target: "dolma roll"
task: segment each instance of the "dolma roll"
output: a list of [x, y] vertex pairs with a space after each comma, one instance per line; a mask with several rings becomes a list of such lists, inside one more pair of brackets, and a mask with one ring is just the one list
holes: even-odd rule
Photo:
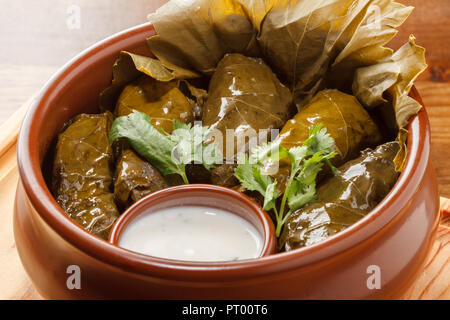
[[176, 119], [184, 123], [191, 123], [194, 119], [194, 110], [192, 102], [184, 95], [178, 87], [178, 81], [163, 82], [157, 81], [147, 76], [141, 76], [124, 88], [117, 102], [115, 113], [116, 116], [124, 116], [130, 114], [134, 109], [148, 114], [152, 119], [152, 123], [157, 129], [166, 131], [170, 134], [173, 130], [173, 121]]
[[107, 240], [110, 230], [119, 214], [111, 191], [112, 183], [112, 175], [113, 155], [108, 136], [113, 119], [111, 112], [100, 114], [82, 114], [77, 116], [58, 137], [52, 175], [52, 191], [56, 200], [67, 214], [71, 218], [86, 230]]
[[[377, 126], [368, 113], [355, 97], [336, 90], [323, 90], [316, 94], [312, 101], [302, 109], [290, 120], [285, 124], [276, 140], [279, 141], [284, 148], [288, 149], [302, 145], [309, 135], [309, 128], [315, 125], [322, 124], [335, 142], [335, 147], [338, 154], [331, 161], [335, 166], [339, 166], [349, 160], [356, 158], [361, 150], [370, 147], [374, 147], [382, 142], [382, 136]], [[289, 177], [291, 165], [288, 159], [280, 162], [278, 172], [273, 176], [278, 182], [277, 187], [280, 193], [284, 192], [284, 188]], [[319, 176], [319, 181], [332, 172], [326, 168]]]
[[193, 184], [211, 184], [211, 171], [205, 168], [202, 164], [191, 163], [186, 165], [186, 174], [190, 183]]
[[317, 93], [310, 103], [302, 109], [290, 120], [283, 127], [278, 138], [281, 142], [281, 145], [287, 149], [301, 145], [309, 137], [309, 128], [320, 123], [326, 128], [331, 137], [335, 140], [336, 148], [338, 155], [333, 159], [333, 163], [338, 166], [345, 162], [358, 156], [359, 152], [368, 147], [372, 147], [377, 145], [382, 142], [382, 137], [377, 126], [368, 113], [355, 97], [333, 89], [334, 90], [324, 90]]
[[223, 164], [219, 166], [218, 166], [211, 171], [211, 180], [213, 184], [226, 187], [233, 187], [238, 185], [239, 184], [239, 180], [234, 176], [236, 167], [237, 169], [237, 164]]
[[[161, 82], [144, 75], [125, 86], [118, 99], [115, 111], [115, 116], [125, 116], [136, 110], [146, 113], [152, 118], [152, 123], [158, 130], [170, 133], [173, 131], [173, 127], [174, 119], [184, 123], [191, 123], [194, 119], [194, 105], [192, 99], [189, 98], [180, 90], [178, 81]], [[129, 149], [129, 145], [118, 139], [118, 156], [119, 160], [116, 167], [114, 190], [115, 199], [120, 208], [124, 209], [145, 196], [168, 186], [166, 180], [170, 180], [170, 177], [164, 178], [156, 168], [146, 161], [138, 156], [133, 150]], [[188, 91], [193, 88], [192, 86], [184, 89]]]
[[147, 195], [156, 191], [166, 188], [168, 186], [164, 178], [159, 171], [146, 161], [142, 159], [131, 149], [127, 149], [122, 152], [116, 166], [114, 189], [114, 195], [116, 202], [120, 208], [124, 209]]
[[360, 157], [345, 164], [339, 168], [340, 173], [331, 178], [317, 189], [317, 201], [308, 204], [292, 214], [285, 225], [279, 241], [280, 249], [287, 251], [317, 243], [353, 224], [370, 212], [389, 192], [397, 180], [399, 174], [395, 169], [393, 160], [400, 146], [398, 142], [390, 142], [379, 146], [374, 150], [367, 149], [361, 153]]
[[[222, 153], [227, 159], [232, 159], [238, 151], [244, 152], [245, 142], [241, 142], [238, 150], [238, 138], [252, 137], [260, 133], [259, 130], [267, 130], [281, 128], [291, 115], [292, 97], [288, 88], [283, 85], [269, 67], [260, 59], [246, 57], [240, 54], [227, 54], [219, 63], [209, 85], [208, 98], [203, 108], [202, 122], [204, 126], [208, 126], [221, 132], [223, 138]], [[226, 133], [227, 128], [232, 134], [229, 138]]]

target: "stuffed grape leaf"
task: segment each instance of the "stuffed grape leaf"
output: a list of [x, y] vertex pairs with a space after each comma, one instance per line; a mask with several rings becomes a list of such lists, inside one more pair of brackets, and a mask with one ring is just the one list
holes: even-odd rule
[[149, 194], [167, 187], [168, 186], [164, 178], [159, 171], [146, 161], [142, 159], [131, 149], [128, 149], [123, 151], [117, 163], [116, 167], [114, 187], [114, 194], [116, 202], [121, 208], [125, 208]]
[[277, 139], [281, 140], [281, 145], [287, 149], [301, 145], [308, 137], [310, 127], [322, 123], [335, 142], [335, 146], [338, 156], [333, 159], [334, 165], [339, 165], [348, 160], [356, 157], [363, 148], [375, 146], [383, 140], [377, 126], [368, 113], [354, 96], [343, 93], [337, 90], [323, 90], [316, 94], [310, 103], [298, 112], [297, 115], [286, 123]]
[[52, 191], [56, 200], [67, 214], [71, 218], [86, 230], [105, 239], [107, 239], [110, 230], [119, 214], [111, 191], [113, 180], [112, 173], [113, 155], [108, 136], [113, 118], [110, 112], [92, 115], [86, 114], [78, 115], [73, 121], [58, 137], [52, 175]]
[[340, 173], [332, 177], [317, 189], [317, 201], [308, 204], [292, 214], [285, 225], [278, 244], [282, 250], [288, 251], [320, 242], [355, 223], [373, 209], [389, 192], [397, 180], [399, 174], [395, 169], [393, 160], [399, 149], [399, 142], [390, 142], [379, 146], [374, 150], [368, 149], [362, 152], [360, 157], [345, 164], [339, 168]]
[[187, 70], [179, 71], [182, 69], [178, 68], [178, 73], [177, 73], [164, 67], [158, 59], [139, 55], [124, 51], [122, 51], [113, 66], [113, 78], [111, 86], [105, 89], [99, 96], [99, 104], [100, 110], [104, 111], [108, 110], [113, 111], [116, 105], [117, 100], [124, 87], [131, 82], [144, 74], [153, 79], [163, 82], [167, 82], [176, 79], [188, 79], [198, 77], [196, 73], [191, 72]]
[[175, 119], [185, 123], [191, 123], [194, 119], [194, 112], [192, 102], [178, 89], [178, 81], [160, 82], [146, 76], [141, 76], [124, 88], [117, 102], [115, 113], [116, 116], [126, 116], [136, 110], [146, 113], [152, 118], [152, 123], [157, 129], [165, 131], [169, 133], [173, 131], [173, 122]]
[[[266, 130], [280, 128], [290, 118], [292, 97], [288, 89], [279, 80], [266, 64], [260, 59], [246, 57], [240, 54], [228, 54], [220, 61], [210, 83], [208, 97], [203, 110], [203, 124], [221, 132], [223, 139], [223, 155], [228, 159], [233, 159], [238, 152], [245, 152], [246, 142], [238, 139], [257, 138], [261, 129]], [[227, 130], [233, 130], [231, 135], [227, 135]]]
[[[299, 111], [296, 116], [287, 122], [276, 139], [284, 148], [288, 149], [299, 146], [308, 138], [310, 127], [315, 125], [322, 124], [335, 142], [335, 149], [338, 154], [331, 161], [335, 166], [339, 166], [345, 162], [358, 156], [359, 152], [365, 148], [375, 146], [382, 141], [382, 137], [377, 126], [370, 116], [354, 96], [349, 95], [336, 90], [323, 90], [316, 94], [310, 103]], [[284, 159], [279, 164], [277, 172], [272, 176], [278, 181], [277, 188], [281, 194], [283, 192], [290, 174], [291, 165], [289, 159]], [[320, 180], [330, 172], [326, 170], [319, 175]]]

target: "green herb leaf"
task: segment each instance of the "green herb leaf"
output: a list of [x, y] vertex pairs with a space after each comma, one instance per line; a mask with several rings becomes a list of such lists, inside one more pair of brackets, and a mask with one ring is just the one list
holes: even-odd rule
[[120, 138], [127, 138], [131, 145], [140, 155], [144, 157], [156, 167], [163, 175], [176, 174], [183, 174], [185, 165], [181, 163], [175, 163], [172, 158], [172, 153], [177, 144], [170, 139], [168, 135], [163, 134], [153, 127], [151, 123], [151, 119], [147, 114], [134, 110], [132, 114], [116, 118], [112, 125], [110, 133], [110, 139], [111, 143]]
[[223, 158], [216, 145], [213, 143], [206, 145], [204, 143], [211, 131], [209, 127], [204, 127], [197, 125], [186, 124], [174, 119], [174, 129], [171, 136], [170, 135], [171, 140], [177, 143], [176, 152], [181, 161], [186, 164], [192, 162], [201, 164], [210, 171], [216, 164], [221, 163]]
[[312, 157], [305, 161], [299, 174], [295, 179], [292, 184], [289, 190], [288, 199], [289, 211], [292, 212], [300, 208], [306, 204], [316, 199], [315, 195], [316, 191], [316, 181], [317, 175], [322, 168], [325, 157], [320, 152], [316, 152]]
[[331, 152], [335, 144], [334, 140], [327, 132], [326, 128], [322, 128], [324, 125], [320, 124], [310, 128], [310, 134], [308, 139], [304, 142], [304, 146], [308, 147], [309, 151], [311, 155], [319, 152], [323, 154], [327, 154]]
[[[320, 124], [310, 128], [309, 136], [302, 146], [292, 148], [287, 151], [277, 143], [268, 143], [260, 146], [253, 149], [250, 157], [245, 155], [240, 157], [238, 166], [235, 171], [235, 175], [244, 187], [249, 190], [257, 191], [264, 196], [264, 201], [263, 210], [273, 210], [275, 214], [276, 224], [276, 235], [280, 235], [282, 227], [292, 212], [300, 208], [306, 204], [316, 199], [316, 183], [317, 175], [323, 167], [324, 163], [328, 163], [333, 171], [338, 171], [335, 167], [331, 165], [330, 160], [338, 154], [333, 151], [334, 145], [334, 139], [327, 133], [326, 129]], [[266, 165], [274, 161], [279, 161], [287, 157], [291, 160], [291, 172], [281, 202], [279, 210], [277, 210], [276, 201], [279, 196], [276, 187], [277, 181], [272, 181], [271, 177], [265, 174], [265, 169]], [[286, 204], [289, 206], [286, 214], [285, 212]]]
[[204, 167], [208, 170], [212, 170], [217, 164], [221, 164], [223, 161], [223, 156], [222, 154], [217, 147], [218, 146], [214, 143], [209, 143], [211, 144], [204, 145], [203, 148], [203, 152], [202, 163]]
[[305, 185], [298, 180], [293, 183], [292, 191], [288, 199], [288, 204], [290, 208], [290, 212], [294, 211], [308, 203], [316, 200], [316, 184], [315, 182], [309, 185]]
[[277, 181], [274, 181], [274, 182], [268, 185], [266, 189], [266, 192], [264, 196], [264, 200], [263, 209], [267, 211], [274, 209], [275, 209], [276, 205], [276, 199], [279, 197], [278, 192], [276, 188]]
[[265, 143], [259, 146], [254, 147], [251, 152], [251, 158], [255, 161], [261, 163], [268, 161], [279, 161], [284, 158], [288, 156], [287, 150], [280, 145], [281, 141], [276, 141], [278, 142], [273, 142]]
[[151, 119], [147, 114], [134, 110], [133, 113], [126, 116], [116, 118], [112, 126], [110, 133], [110, 139], [111, 143], [119, 138], [127, 138], [133, 147], [140, 155], [144, 157], [158, 169], [163, 175], [176, 174], [181, 175], [185, 183], [189, 183], [187, 179], [185, 169], [187, 164], [192, 163], [202, 163], [207, 169], [211, 169], [222, 159], [220, 153], [214, 144], [204, 145], [205, 140], [210, 131], [209, 127], [203, 127], [196, 125], [186, 124], [174, 119], [174, 129], [172, 134], [158, 131], [151, 123]]
[[242, 186], [248, 190], [253, 191], [257, 191], [264, 196], [266, 193], [267, 186], [273, 182], [266, 179], [271, 179], [270, 177], [264, 178], [264, 176], [261, 172], [262, 168], [260, 164], [256, 163], [250, 159], [247, 155], [240, 155], [238, 159], [239, 164], [235, 171], [235, 175], [237, 179], [241, 182]]
[[292, 167], [294, 169], [299, 169], [301, 163], [309, 153], [308, 147], [304, 145], [300, 147], [295, 147], [291, 148], [288, 152], [288, 157], [290, 158]]

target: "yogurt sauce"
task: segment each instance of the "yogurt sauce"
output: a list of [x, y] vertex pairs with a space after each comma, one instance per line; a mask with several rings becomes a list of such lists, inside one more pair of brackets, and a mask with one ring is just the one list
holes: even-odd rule
[[252, 224], [240, 217], [227, 211], [211, 207], [197, 206], [184, 206], [163, 209], [149, 214], [143, 213], [128, 224], [119, 239], [119, 246], [137, 252], [157, 257], [180, 260], [193, 261], [225, 261], [246, 259], [260, 257], [263, 245], [263, 240], [260, 234]]

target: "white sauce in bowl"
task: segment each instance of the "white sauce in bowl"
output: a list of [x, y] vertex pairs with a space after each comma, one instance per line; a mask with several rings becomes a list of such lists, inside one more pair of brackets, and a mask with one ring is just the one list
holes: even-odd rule
[[256, 258], [260, 256], [263, 245], [263, 238], [253, 225], [244, 219], [230, 212], [215, 208], [200, 206], [184, 206], [168, 208], [147, 214], [144, 212], [130, 222], [123, 231], [119, 240], [119, 246], [129, 250], [157, 257], [171, 259], [191, 261], [226, 261]]

